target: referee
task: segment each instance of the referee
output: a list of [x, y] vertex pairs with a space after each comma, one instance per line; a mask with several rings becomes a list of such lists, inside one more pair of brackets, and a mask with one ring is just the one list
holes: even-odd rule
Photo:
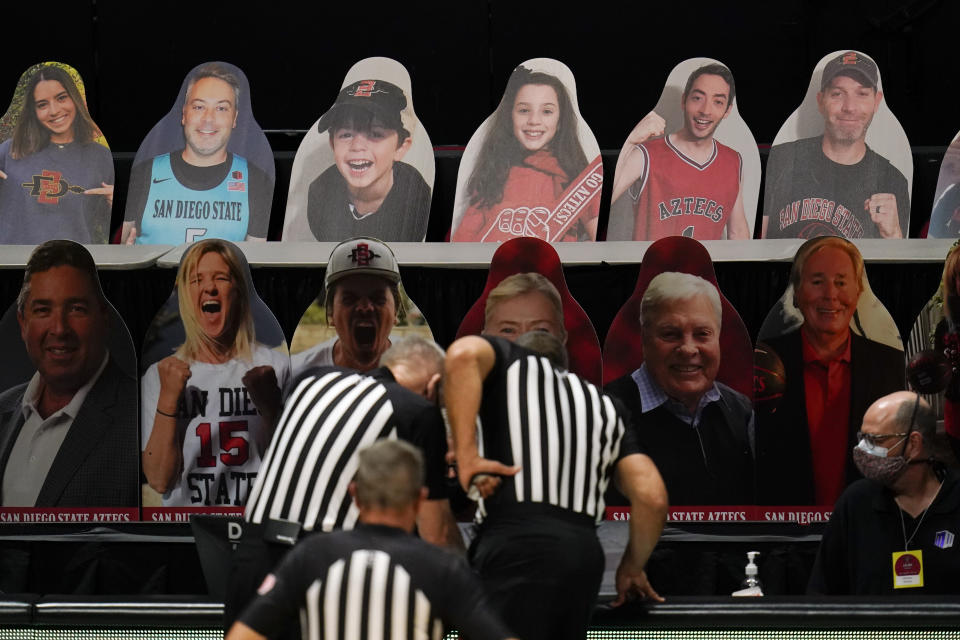
[[425, 456], [428, 496], [419, 512], [419, 534], [428, 542], [462, 548], [462, 541], [446, 497], [446, 432], [439, 408], [435, 403], [443, 367], [444, 352], [434, 342], [415, 336], [395, 343], [381, 358], [382, 367], [366, 375], [334, 367], [321, 367], [304, 372], [291, 383], [281, 419], [268, 448], [245, 510], [243, 531], [234, 562], [223, 620], [228, 627], [253, 595], [262, 580], [303, 533], [324, 532], [353, 527], [359, 514], [349, 495], [347, 487], [357, 468], [356, 451], [382, 438], [400, 438], [418, 446]]
[[228, 633], [227, 640], [261, 640], [273, 634], [299, 613], [304, 637], [311, 640], [419, 639], [440, 640], [451, 625], [473, 640], [501, 640], [508, 635], [494, 613], [486, 605], [481, 588], [464, 561], [411, 536], [418, 510], [425, 500], [421, 452], [406, 443], [383, 439], [358, 453], [359, 464], [350, 491], [359, 509], [359, 523], [354, 530], [310, 537], [296, 547], [258, 589], [259, 595]]
[[566, 351], [561, 341], [543, 331], [521, 335], [514, 344], [499, 337], [471, 336], [455, 341], [447, 351], [445, 404], [453, 431], [460, 484], [479, 493], [478, 518], [481, 522], [468, 556], [512, 634], [525, 639], [584, 638], [602, 578], [604, 556], [595, 529], [604, 512], [603, 494], [615, 469], [621, 491], [631, 500], [630, 540], [616, 573], [617, 606], [631, 595], [660, 599], [645, 577], [644, 566], [660, 534], [666, 515], [666, 490], [652, 459], [641, 454], [612, 400], [589, 383], [566, 371]]

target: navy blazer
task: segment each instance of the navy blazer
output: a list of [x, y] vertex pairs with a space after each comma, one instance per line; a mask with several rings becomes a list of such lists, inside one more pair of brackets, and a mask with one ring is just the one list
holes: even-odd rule
[[[139, 501], [138, 392], [136, 379], [124, 373], [111, 358], [87, 396], [71, 426], [53, 462], [35, 503], [35, 507], [137, 507]], [[23, 424], [22, 404], [27, 382], [0, 393], [0, 492], [2, 492], [2, 478], [12, 449]]]

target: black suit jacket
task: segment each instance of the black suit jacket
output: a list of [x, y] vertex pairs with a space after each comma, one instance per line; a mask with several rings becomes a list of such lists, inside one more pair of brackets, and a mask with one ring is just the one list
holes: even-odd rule
[[[766, 407], [758, 411], [758, 483], [760, 503], [782, 505], [813, 505], [816, 501], [812, 455], [807, 418], [800, 329], [782, 336], [764, 341], [778, 354], [784, 365], [786, 381], [785, 393], [773, 414]], [[876, 399], [905, 387], [903, 352], [851, 333], [851, 396], [846, 453], [845, 473], [847, 485], [862, 477], [853, 462], [852, 453], [865, 411]]]
[[[35, 507], [137, 507], [139, 491], [139, 451], [138, 440], [137, 381], [120, 370], [111, 357], [96, 383], [91, 389], [72, 424], [53, 462], [35, 503]], [[10, 454], [24, 421], [21, 407], [27, 384], [23, 383], [0, 394], [0, 491], [2, 491], [2, 478]]]

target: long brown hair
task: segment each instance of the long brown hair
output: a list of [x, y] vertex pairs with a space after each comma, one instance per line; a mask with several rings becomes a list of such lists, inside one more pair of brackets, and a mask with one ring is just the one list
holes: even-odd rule
[[509, 78], [503, 97], [494, 115], [493, 120], [477, 157], [476, 164], [468, 183], [471, 205], [488, 208], [501, 201], [506, 181], [511, 168], [520, 165], [530, 152], [523, 148], [513, 133], [513, 112], [516, 96], [524, 85], [547, 85], [554, 89], [558, 98], [559, 117], [556, 133], [548, 148], [571, 180], [589, 165], [578, 136], [578, 119], [566, 88], [557, 76], [546, 73], [533, 71], [521, 65], [516, 68]]
[[58, 81], [63, 87], [75, 104], [75, 115], [73, 123], [74, 142], [85, 143], [92, 141], [101, 134], [89, 114], [85, 101], [69, 73], [57, 66], [47, 64], [37, 69], [27, 84], [24, 91], [24, 100], [19, 119], [13, 133], [10, 155], [15, 159], [20, 159], [44, 149], [50, 142], [50, 130], [37, 119], [34, 93], [37, 86], [42, 80]]

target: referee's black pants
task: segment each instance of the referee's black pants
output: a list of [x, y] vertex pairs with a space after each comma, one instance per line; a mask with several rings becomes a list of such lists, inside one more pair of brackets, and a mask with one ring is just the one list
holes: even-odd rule
[[470, 562], [482, 579], [493, 609], [499, 613], [514, 636], [527, 640], [584, 639], [595, 605], [604, 569], [604, 554], [597, 537], [595, 523], [586, 516], [548, 505], [522, 503], [500, 512], [483, 523], [469, 551]]

